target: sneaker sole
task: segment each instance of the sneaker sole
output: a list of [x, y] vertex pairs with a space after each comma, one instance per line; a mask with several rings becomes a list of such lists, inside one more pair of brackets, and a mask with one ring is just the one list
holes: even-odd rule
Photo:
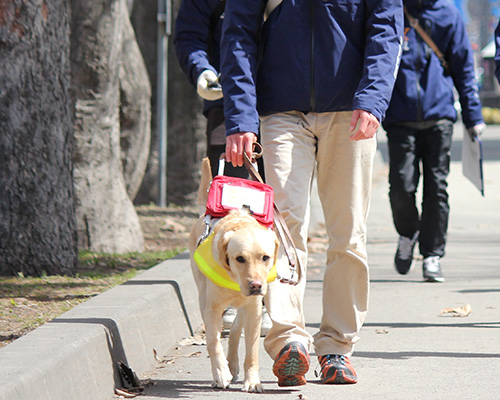
[[411, 271], [413, 270], [414, 263], [412, 259], [412, 262], [410, 266], [406, 268], [399, 268], [396, 263], [395, 261], [394, 263], [394, 267], [397, 272], [402, 275], [406, 275]]
[[295, 345], [291, 345], [289, 349], [280, 356], [275, 362], [273, 368], [273, 372], [278, 378], [278, 386], [282, 387], [285, 386], [298, 386], [305, 385], [307, 382], [305, 378], [305, 374], [309, 369], [309, 356], [301, 350], [299, 346]]
[[440, 283], [444, 282], [446, 280], [442, 277], [425, 277], [424, 280], [425, 282], [429, 282]]
[[346, 376], [345, 372], [340, 370], [337, 370], [333, 376], [329, 378], [324, 380], [322, 378], [321, 382], [324, 384], [353, 384], [357, 383], [357, 379], [351, 378]]

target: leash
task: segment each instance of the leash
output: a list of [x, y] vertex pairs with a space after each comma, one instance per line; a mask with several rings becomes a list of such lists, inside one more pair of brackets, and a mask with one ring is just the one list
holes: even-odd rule
[[[290, 232], [283, 217], [276, 204], [277, 203], [273, 203], [274, 215], [275, 218], [274, 223], [278, 237], [282, 245], [289, 262], [290, 277], [288, 278], [282, 276], [278, 273], [277, 279], [282, 283], [293, 285], [297, 285], [303, 277], [295, 246]], [[261, 183], [265, 183], [254, 165], [255, 159], [262, 156], [263, 149], [261, 143], [255, 142], [255, 151], [252, 155], [252, 161], [245, 152], [243, 153], [244, 157], [244, 164], [252, 178]], [[295, 279], [295, 274], [298, 277]]]

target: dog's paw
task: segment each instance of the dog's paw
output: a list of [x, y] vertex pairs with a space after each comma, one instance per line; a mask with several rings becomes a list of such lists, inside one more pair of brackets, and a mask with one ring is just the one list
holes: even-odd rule
[[243, 386], [242, 390], [246, 392], [259, 393], [263, 393], [264, 391], [264, 389], [261, 383], [259, 382], [253, 382], [245, 381]]
[[217, 371], [217, 372], [214, 377], [214, 381], [212, 383], [212, 387], [215, 388], [219, 388], [223, 389], [228, 388], [231, 382], [232, 378], [232, 376], [228, 369], [220, 371], [222, 370]]

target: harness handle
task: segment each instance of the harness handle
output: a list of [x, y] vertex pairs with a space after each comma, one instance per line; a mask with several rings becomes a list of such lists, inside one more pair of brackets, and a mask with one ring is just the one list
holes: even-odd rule
[[[262, 157], [263, 152], [263, 148], [261, 144], [257, 142], [253, 142], [253, 148], [251, 164], [253, 165], [255, 169], [257, 169], [257, 165], [256, 160], [261, 157]], [[225, 163], [225, 152], [220, 155], [219, 162], [218, 171], [218, 175], [224, 175]], [[245, 155], [248, 159], [248, 157], [245, 152]], [[261, 183], [263, 183], [262, 180]], [[257, 180], [259, 179], [254, 179]]]

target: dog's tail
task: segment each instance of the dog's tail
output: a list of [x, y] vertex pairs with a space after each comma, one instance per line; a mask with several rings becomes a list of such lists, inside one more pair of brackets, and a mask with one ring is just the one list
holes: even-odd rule
[[198, 210], [200, 215], [204, 215], [206, 210], [206, 206], [208, 198], [208, 192], [212, 178], [212, 173], [209, 159], [205, 157], [202, 161], [201, 170], [201, 177], [200, 184], [198, 190]]

